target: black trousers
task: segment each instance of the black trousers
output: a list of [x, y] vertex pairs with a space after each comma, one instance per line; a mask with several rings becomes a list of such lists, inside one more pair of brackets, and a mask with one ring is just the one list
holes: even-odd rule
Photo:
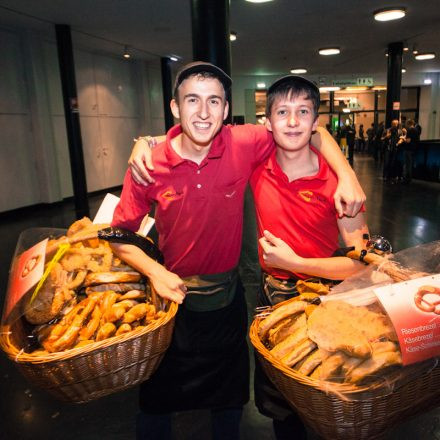
[[148, 381], [144, 382], [140, 388], [140, 407], [143, 412], [149, 414], [160, 414], [197, 409], [218, 409], [242, 407], [249, 399], [249, 354], [246, 340], [247, 330], [247, 310], [242, 283], [239, 279], [232, 303], [222, 309], [206, 312], [197, 312], [187, 309], [184, 303], [178, 310], [172, 342], [157, 370]]

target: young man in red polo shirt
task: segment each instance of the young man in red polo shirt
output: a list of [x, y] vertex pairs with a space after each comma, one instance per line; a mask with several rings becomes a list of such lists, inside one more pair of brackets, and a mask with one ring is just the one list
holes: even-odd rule
[[[146, 187], [134, 181], [130, 169], [126, 175], [120, 203], [116, 209], [112, 225], [136, 231], [145, 215], [155, 206], [156, 225], [159, 235], [159, 246], [165, 257], [165, 268], [155, 262], [136, 247], [124, 244], [114, 245], [114, 249], [122, 258], [147, 276], [158, 293], [181, 304], [176, 319], [173, 341], [157, 371], [141, 388], [140, 399], [141, 412], [138, 425], [138, 438], [167, 438], [170, 434], [170, 412], [194, 409], [208, 409], [212, 410], [214, 438], [238, 439], [241, 408], [248, 399], [248, 354], [246, 341], [247, 317], [242, 285], [238, 277], [237, 268], [241, 245], [244, 190], [252, 172], [275, 148], [271, 135], [262, 127], [248, 126], [234, 127], [222, 126], [228, 112], [227, 94], [232, 80], [220, 69], [208, 63], [197, 62], [186, 66], [177, 74], [174, 98], [171, 103], [173, 114], [182, 122], [168, 132], [166, 141], [158, 145], [152, 152], [155, 168], [152, 174], [156, 182]], [[347, 166], [342, 158], [341, 167]]]
[[[251, 177], [250, 182], [254, 197], [259, 237], [259, 258], [262, 269], [262, 281], [259, 298], [259, 305], [272, 305], [295, 295], [295, 282], [311, 276], [334, 280], [344, 279], [364, 267], [362, 263], [343, 257], [332, 257], [339, 247], [339, 234], [347, 246], [364, 247], [364, 235], [368, 232], [362, 211], [352, 218], [346, 217], [339, 218], [333, 200], [337, 185], [337, 177], [324, 158], [310, 143], [311, 136], [317, 125], [320, 100], [319, 90], [315, 84], [301, 77], [290, 75], [277, 80], [268, 90], [266, 113], [268, 130], [272, 132], [277, 148], [266, 161], [257, 168]], [[260, 365], [256, 361], [255, 388], [256, 404], [261, 413], [272, 418], [277, 439], [305, 438], [306, 433], [301, 421], [262, 371]]]

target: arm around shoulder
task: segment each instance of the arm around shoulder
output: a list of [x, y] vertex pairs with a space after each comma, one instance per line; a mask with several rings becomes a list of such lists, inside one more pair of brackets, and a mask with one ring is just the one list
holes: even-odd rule
[[357, 214], [365, 201], [366, 197], [353, 170], [342, 153], [338, 145], [328, 131], [322, 127], [318, 127], [316, 132], [312, 137], [312, 145], [319, 149], [321, 153], [338, 177], [338, 186], [334, 196], [336, 209], [340, 217], [344, 215], [353, 216]]

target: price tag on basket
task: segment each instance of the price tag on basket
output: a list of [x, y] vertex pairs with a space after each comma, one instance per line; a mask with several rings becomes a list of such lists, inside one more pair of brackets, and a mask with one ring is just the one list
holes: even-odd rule
[[375, 293], [390, 317], [397, 334], [402, 354], [403, 366], [431, 358], [440, 356], [440, 274], [389, 285], [375, 289]]
[[10, 286], [9, 293], [6, 300], [5, 311], [5, 319], [17, 303], [32, 287], [36, 285], [43, 276], [46, 250], [48, 239], [45, 239], [32, 247], [21, 254], [12, 266], [10, 277]]

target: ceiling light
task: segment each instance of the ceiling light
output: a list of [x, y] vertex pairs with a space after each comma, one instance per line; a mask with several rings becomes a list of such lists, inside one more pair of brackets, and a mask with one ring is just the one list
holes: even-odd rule
[[325, 48], [319, 49], [319, 54], [322, 55], [326, 55], [324, 56], [331, 55], [335, 55], [340, 53], [340, 49], [336, 47], [333, 47], [329, 48]]
[[237, 37], [237, 33], [233, 31], [231, 31], [230, 34], [230, 41], [236, 41]]
[[169, 58], [171, 61], [176, 62], [179, 60], [179, 57], [175, 56], [176, 55], [171, 55]]
[[257, 88], [262, 89], [266, 88], [266, 84], [263, 82], [258, 82], [257, 84]]
[[274, 0], [246, 0], [247, 2], [254, 3], [263, 3], [272, 1]]
[[350, 113], [351, 109], [350, 111], [350, 108], [344, 108], [342, 109], [344, 113]]
[[428, 79], [424, 79], [424, 84], [428, 85], [432, 84], [432, 80], [427, 78]]
[[341, 89], [340, 87], [336, 86], [323, 86], [325, 87], [320, 87], [319, 90], [320, 92], [324, 92], [337, 91]]
[[124, 46], [124, 50], [123, 57], [127, 59], [129, 59], [131, 55], [130, 54], [128, 50], [128, 46]]
[[407, 43], [404, 43], [403, 50], [404, 51], [406, 52], [409, 51], [409, 47]]
[[307, 73], [307, 69], [303, 68], [295, 68], [290, 70], [290, 72], [293, 74], [303, 74]]
[[374, 16], [375, 20], [380, 21], [389, 21], [403, 18], [406, 14], [406, 12], [405, 8], [403, 8], [399, 7], [399, 8], [382, 9], [374, 12]]
[[435, 53], [429, 52], [425, 52], [427, 53], [418, 53], [415, 57], [415, 59], [420, 60], [427, 60], [435, 58]]
[[406, 73], [406, 68], [402, 68], [401, 71], [402, 73]]

